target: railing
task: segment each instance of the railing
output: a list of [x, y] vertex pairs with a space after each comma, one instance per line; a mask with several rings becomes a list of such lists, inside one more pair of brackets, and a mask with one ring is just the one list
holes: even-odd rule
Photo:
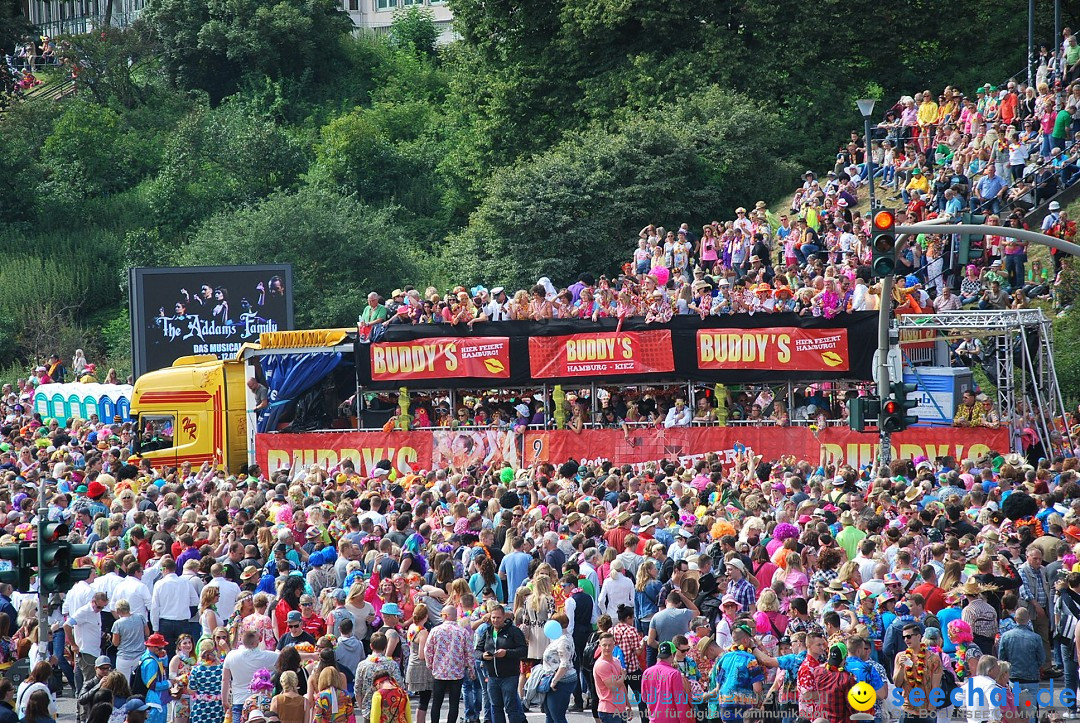
[[[457, 425], [452, 427], [448, 426], [436, 426], [414, 427], [409, 431], [431, 431], [448, 430], [478, 432], [490, 431], [497, 428], [489, 425]], [[765, 418], [757, 420], [736, 420], [728, 419], [723, 426], [730, 427], [781, 427], [775, 420]], [[665, 427], [662, 422], [624, 422], [629, 429], [661, 429]], [[783, 426], [800, 427], [822, 427], [817, 420], [792, 420]], [[516, 428], [532, 431], [539, 431], [555, 429], [554, 422], [550, 425], [533, 424], [516, 426]], [[598, 423], [583, 423], [582, 429], [622, 429], [622, 424], [615, 426]], [[829, 419], [824, 422], [825, 427], [842, 427], [848, 424], [847, 419]], [[694, 421], [687, 425], [680, 426], [699, 427], [715, 427], [722, 426], [717, 422]], [[382, 431], [383, 427], [360, 427], [358, 431], [374, 432]], [[340, 428], [320, 431], [342, 432]], [[570, 419], [564, 429], [570, 429]]]

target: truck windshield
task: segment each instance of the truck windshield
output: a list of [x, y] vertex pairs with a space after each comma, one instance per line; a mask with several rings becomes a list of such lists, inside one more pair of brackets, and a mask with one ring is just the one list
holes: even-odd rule
[[140, 453], [161, 449], [171, 448], [173, 446], [175, 417], [171, 414], [140, 414], [139, 421], [138, 449]]

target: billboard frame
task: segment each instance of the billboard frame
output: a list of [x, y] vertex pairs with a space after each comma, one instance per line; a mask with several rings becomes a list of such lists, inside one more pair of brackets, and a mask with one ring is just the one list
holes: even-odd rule
[[128, 269], [129, 320], [131, 327], [131, 354], [134, 378], [154, 369], [150, 369], [146, 332], [149, 319], [145, 306], [141, 304], [144, 286], [155, 277], [167, 276], [176, 274], [215, 273], [257, 273], [262, 272], [280, 275], [284, 278], [286, 313], [285, 326], [291, 331], [295, 323], [293, 276], [293, 263], [274, 263], [268, 264], [209, 266], [161, 267], [133, 267]]

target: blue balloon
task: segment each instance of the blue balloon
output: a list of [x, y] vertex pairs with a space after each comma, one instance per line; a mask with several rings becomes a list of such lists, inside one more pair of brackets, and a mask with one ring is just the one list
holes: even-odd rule
[[549, 620], [544, 627], [544, 634], [551, 640], [555, 640], [562, 636], [563, 632], [562, 626], [557, 621]]

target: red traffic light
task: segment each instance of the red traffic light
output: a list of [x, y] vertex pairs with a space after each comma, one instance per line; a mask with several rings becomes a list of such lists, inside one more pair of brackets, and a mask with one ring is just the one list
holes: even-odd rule
[[895, 225], [895, 214], [891, 211], [883, 210], [875, 213], [873, 220], [874, 227], [882, 232], [890, 229]]
[[883, 409], [884, 413], [890, 415], [895, 414], [898, 410], [898, 404], [894, 401], [890, 400], [883, 405]]

